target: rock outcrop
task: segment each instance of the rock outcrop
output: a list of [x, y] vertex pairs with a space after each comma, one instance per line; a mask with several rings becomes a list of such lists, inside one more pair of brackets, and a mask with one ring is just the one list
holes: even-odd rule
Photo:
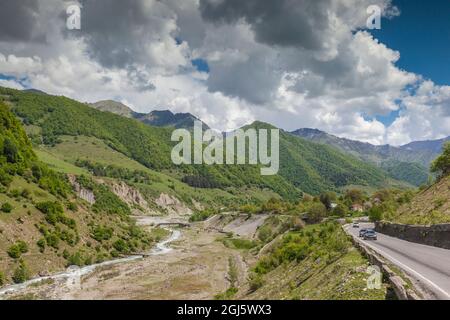
[[68, 175], [68, 178], [78, 197], [86, 201], [91, 204], [91, 205], [95, 203], [95, 196], [92, 190], [91, 190], [84, 188], [83, 189], [77, 181], [75, 175]]

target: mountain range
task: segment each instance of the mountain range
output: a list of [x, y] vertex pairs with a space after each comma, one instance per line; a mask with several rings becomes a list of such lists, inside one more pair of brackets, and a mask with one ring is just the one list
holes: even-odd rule
[[[408, 182], [413, 185], [418, 186], [427, 182], [429, 178], [429, 167], [432, 160], [436, 158], [441, 151], [444, 142], [450, 140], [450, 137], [438, 140], [422, 141], [412, 142], [403, 146], [377, 145], [338, 137], [317, 129], [301, 128], [290, 133], [294, 135], [313, 142], [328, 145], [350, 155], [354, 156], [363, 161], [367, 161], [383, 170], [390, 176], [395, 179]], [[133, 118], [153, 126], [184, 128], [192, 128], [195, 120], [202, 120], [189, 113], [173, 113], [169, 110], [153, 111], [147, 114], [134, 112], [131, 108], [121, 103], [109, 100], [92, 103], [92, 107], [102, 111], [106, 111], [130, 118]], [[205, 129], [209, 127], [203, 122]]]
[[441, 153], [443, 144], [447, 141], [450, 141], [450, 136], [444, 139], [412, 142], [403, 146], [377, 145], [338, 137], [317, 129], [304, 128], [291, 132], [295, 135], [314, 142], [329, 145], [354, 156], [364, 161], [370, 162], [386, 171], [394, 178], [408, 182], [414, 185], [420, 185], [428, 181], [429, 174], [429, 167], [432, 161]]
[[[303, 192], [314, 194], [332, 190], [339, 192], [345, 187], [358, 186], [372, 189], [395, 186], [406, 187], [411, 185], [397, 179], [394, 179], [384, 170], [333, 147], [310, 141], [296, 136], [280, 129], [280, 169], [278, 174], [273, 176], [260, 176], [260, 167], [252, 165], [226, 166], [209, 166], [205, 165], [177, 166], [172, 163], [170, 156], [171, 150], [174, 144], [170, 138], [173, 127], [186, 125], [196, 117], [188, 114], [173, 114], [169, 112], [155, 112], [145, 115], [137, 115], [119, 103], [97, 103], [95, 108], [90, 104], [83, 103], [64, 97], [39, 94], [4, 88], [0, 88], [0, 96], [10, 105], [12, 110], [22, 121], [32, 141], [37, 148], [44, 149], [53, 156], [63, 150], [57, 159], [50, 159], [49, 164], [54, 165], [56, 160], [70, 163], [61, 166], [66, 168], [75, 164], [77, 160], [87, 156], [89, 161], [104, 164], [111, 156], [102, 157], [98, 154], [86, 155], [84, 149], [79, 149], [71, 137], [85, 141], [95, 139], [94, 144], [103, 145], [108, 149], [108, 153], [118, 152], [128, 159], [157, 172], [168, 172], [178, 181], [184, 181], [194, 187], [214, 187], [223, 190], [243, 190], [250, 188], [269, 191], [287, 199], [297, 199]], [[274, 127], [266, 123], [256, 122], [251, 126], [258, 127]]]
[[[175, 113], [175, 114], [168, 110], [156, 110], [149, 113], [141, 113], [135, 112], [130, 108], [122, 103], [110, 100], [104, 100], [89, 105], [99, 110], [114, 113], [128, 118], [132, 118], [153, 126], [170, 127], [191, 129], [194, 125], [194, 121], [202, 121], [198, 118], [190, 113]], [[210, 128], [204, 123], [202, 124], [205, 129]]]

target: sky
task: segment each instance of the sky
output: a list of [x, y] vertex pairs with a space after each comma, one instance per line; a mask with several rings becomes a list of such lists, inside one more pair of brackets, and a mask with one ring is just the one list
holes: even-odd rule
[[[190, 112], [218, 130], [231, 130], [256, 120], [268, 122], [286, 130], [293, 130], [304, 127], [317, 128], [339, 136], [377, 144], [401, 145], [412, 141], [443, 138], [450, 135], [450, 9], [450, 0], [411, 1], [407, 0], [155, 0], [86, 0], [82, 1], [48, 0], [2, 0], [0, 6], [0, 85], [18, 89], [33, 88], [87, 102], [109, 99], [120, 101], [138, 112], [166, 109], [176, 112]], [[67, 7], [75, 4], [81, 7], [81, 30], [67, 30]], [[381, 30], [369, 30], [367, 7], [377, 5], [382, 13]]]

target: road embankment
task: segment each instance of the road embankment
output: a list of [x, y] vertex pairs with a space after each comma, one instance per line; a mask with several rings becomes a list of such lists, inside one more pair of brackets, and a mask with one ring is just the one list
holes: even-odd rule
[[447, 249], [450, 249], [450, 224], [438, 224], [429, 226], [419, 225], [411, 225], [399, 224], [382, 221], [375, 223], [375, 229], [377, 232], [411, 242]]
[[365, 244], [353, 234], [348, 231], [349, 225], [343, 225], [344, 231], [348, 233], [355, 247], [361, 251], [363, 255], [367, 258], [372, 265], [378, 266], [383, 274], [383, 276], [392, 288], [394, 290], [395, 294], [399, 300], [422, 300], [422, 299], [408, 283], [401, 277], [392, 270], [388, 265], [387, 261], [380, 255], [375, 251]]

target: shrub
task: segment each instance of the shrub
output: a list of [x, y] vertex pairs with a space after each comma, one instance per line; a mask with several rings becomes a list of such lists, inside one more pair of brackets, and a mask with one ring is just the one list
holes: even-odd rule
[[372, 207], [369, 211], [369, 217], [370, 221], [374, 222], [379, 221], [382, 219], [383, 213], [381, 209], [382, 208], [376, 207]]
[[29, 273], [28, 269], [23, 261], [20, 261], [19, 266], [16, 268], [12, 277], [12, 280], [16, 283], [22, 283], [28, 280], [29, 278]]
[[96, 240], [100, 242], [101, 242], [104, 240], [108, 240], [112, 237], [113, 233], [113, 229], [111, 228], [99, 226], [95, 227], [92, 233], [92, 237]]
[[249, 285], [250, 289], [252, 292], [255, 291], [264, 285], [264, 281], [262, 276], [258, 274], [254, 273], [251, 273], [249, 277]]
[[45, 238], [41, 238], [41, 239], [36, 242], [38, 243], [36, 243], [39, 248], [39, 250], [42, 254], [45, 250], [46, 244], [46, 242]]
[[78, 207], [76, 203], [72, 202], [68, 202], [67, 207], [70, 210], [74, 212], [76, 212], [78, 209]]
[[189, 221], [192, 222], [203, 221], [207, 219], [213, 215], [217, 213], [217, 211], [211, 209], [207, 209], [205, 210], [196, 212], [190, 216]]
[[437, 158], [434, 160], [431, 166], [431, 170], [433, 173], [437, 173], [441, 176], [444, 176], [450, 174], [450, 142], [448, 142], [444, 145], [442, 154]]
[[0, 271], [0, 287], [4, 285], [5, 281], [5, 277], [3, 272]]
[[336, 200], [336, 194], [332, 192], [328, 192], [326, 193], [322, 193], [320, 196], [320, 202], [325, 206], [327, 210], [331, 210], [332, 206], [332, 202]]
[[18, 241], [16, 245], [18, 246], [21, 253], [25, 253], [28, 252], [28, 245], [23, 241]]
[[10, 257], [14, 259], [18, 259], [24, 253], [28, 252], [28, 248], [27, 244], [23, 241], [19, 241], [17, 242], [9, 248], [7, 252]]
[[244, 213], [248, 213], [252, 214], [257, 212], [261, 209], [256, 206], [251, 204], [247, 204], [242, 206], [238, 209]]
[[9, 186], [12, 181], [12, 176], [4, 171], [1, 167], [0, 170], [0, 184], [2, 184], [4, 186]]
[[186, 176], [182, 178], [182, 181], [190, 186], [197, 188], [219, 188], [221, 187], [220, 183], [216, 182], [213, 178], [209, 177], [199, 176]]
[[113, 244], [114, 249], [120, 253], [124, 253], [129, 252], [129, 247], [127, 243], [122, 239], [116, 240]]
[[58, 222], [67, 226], [72, 229], [76, 229], [76, 223], [74, 219], [69, 218], [64, 215], [64, 211], [62, 205], [58, 202], [54, 202], [49, 201], [45, 202], [40, 202], [35, 207], [45, 214], [47, 222], [55, 226]]
[[68, 265], [70, 265], [83, 266], [84, 262], [84, 260], [81, 253], [78, 251], [68, 257]]
[[258, 232], [258, 239], [262, 241], [263, 242], [265, 242], [271, 238], [272, 234], [272, 232], [269, 226], [264, 226], [260, 228]]
[[321, 203], [314, 203], [311, 207], [308, 212], [308, 218], [313, 222], [320, 222], [326, 215], [327, 211], [325, 206]]
[[45, 240], [46, 242], [49, 246], [54, 248], [57, 249], [59, 248], [59, 238], [57, 234], [53, 233], [49, 233], [45, 236]]
[[13, 163], [19, 162], [20, 160], [20, 156], [19, 151], [16, 145], [11, 139], [7, 138], [4, 140], [3, 149], [3, 154], [6, 158], [8, 162]]
[[9, 203], [8, 202], [4, 203], [1, 207], [1, 211], [5, 213], [10, 213], [13, 209], [12, 205]]
[[345, 206], [341, 204], [338, 204], [333, 210], [333, 214], [336, 216], [341, 217], [345, 217], [347, 211]]
[[62, 205], [58, 202], [54, 202], [48, 201], [46, 202], [41, 202], [37, 204], [36, 203], [36, 208], [42, 212], [46, 215], [46, 219], [50, 224], [54, 225], [58, 222], [61, 222], [63, 214], [63, 209]]

